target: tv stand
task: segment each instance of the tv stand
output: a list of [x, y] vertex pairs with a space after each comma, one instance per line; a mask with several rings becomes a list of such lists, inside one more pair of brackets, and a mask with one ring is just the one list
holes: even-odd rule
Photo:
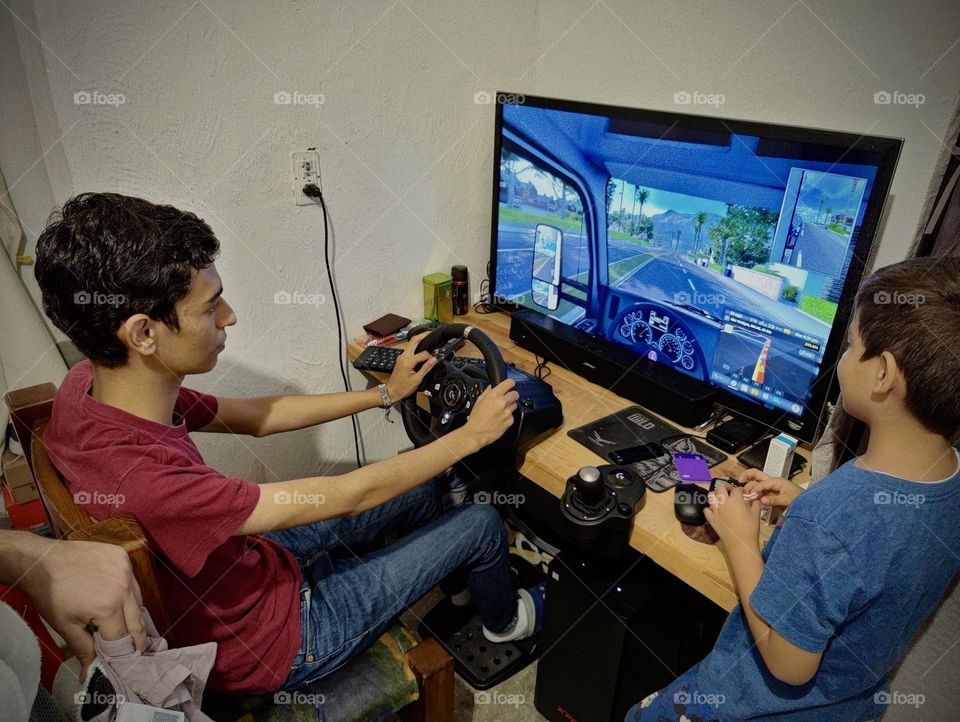
[[536, 311], [522, 309], [512, 312], [509, 336], [518, 345], [561, 366], [682, 426], [693, 427], [706, 420], [712, 410], [714, 402], [714, 391], [709, 385], [675, 372], [646, 358], [639, 358], [622, 346], [561, 323]]

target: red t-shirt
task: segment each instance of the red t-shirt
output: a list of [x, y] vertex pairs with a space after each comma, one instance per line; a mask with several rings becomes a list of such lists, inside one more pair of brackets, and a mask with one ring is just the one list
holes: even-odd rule
[[287, 677], [300, 645], [299, 590], [303, 580], [297, 561], [289, 550], [261, 535], [233, 536], [233, 532], [250, 516], [258, 501], [261, 488], [250, 481], [226, 476], [204, 464], [202, 457], [187, 433], [211, 423], [217, 411], [216, 397], [181, 387], [171, 426], [147, 420], [95, 400], [89, 395], [93, 370], [88, 360], [70, 369], [56, 395], [45, 439], [48, 454], [79, 504], [98, 520], [122, 513], [132, 513], [144, 528], [153, 550], [160, 553], [155, 561], [160, 589], [171, 618], [173, 640], [183, 646], [213, 641], [218, 644], [216, 661], [208, 681], [209, 688], [233, 692], [263, 692], [277, 689]]

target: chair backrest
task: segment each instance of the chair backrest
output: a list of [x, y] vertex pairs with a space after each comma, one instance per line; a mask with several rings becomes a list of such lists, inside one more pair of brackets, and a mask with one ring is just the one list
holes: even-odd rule
[[46, 384], [11, 390], [5, 398], [27, 462], [37, 484], [41, 498], [50, 520], [54, 535], [58, 538], [65, 538], [71, 533], [93, 524], [95, 520], [82, 508], [78, 505], [63, 483], [63, 479], [48, 457], [43, 440], [43, 435], [50, 417], [56, 388], [51, 382]]

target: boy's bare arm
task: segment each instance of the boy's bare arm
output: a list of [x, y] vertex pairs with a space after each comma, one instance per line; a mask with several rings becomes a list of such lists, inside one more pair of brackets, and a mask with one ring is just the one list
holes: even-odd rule
[[753, 610], [748, 600], [758, 583], [764, 568], [762, 557], [758, 546], [753, 548], [744, 544], [733, 544], [726, 551], [731, 565], [737, 590], [748, 625], [759, 652], [771, 674], [786, 684], [801, 685], [813, 678], [819, 666], [822, 653], [812, 653], [795, 646], [784, 638]]
[[[312, 395], [282, 395], [247, 399], [219, 398], [216, 418], [200, 431], [245, 434], [260, 437], [276, 433], [304, 428], [338, 419], [381, 406], [382, 399], [377, 387], [361, 391], [341, 392]], [[396, 403], [416, 392], [426, 375], [435, 367], [437, 360], [427, 351], [415, 352], [425, 333], [410, 339], [405, 350], [398, 358], [386, 386], [390, 401]]]
[[433, 477], [460, 460], [499, 438], [513, 422], [513, 414], [519, 397], [511, 379], [481, 393], [466, 424], [427, 445], [404, 454], [401, 461], [395, 458], [386, 459], [336, 477], [311, 477], [262, 485], [258, 504], [248, 519], [235, 531], [236, 535], [258, 533], [297, 526], [327, 519], [359, 514], [403, 493]]
[[243, 399], [219, 397], [216, 418], [198, 431], [241, 434], [258, 437], [307, 427], [337, 419], [381, 406], [381, 397], [376, 387], [361, 391], [341, 392], [312, 395], [281, 395]]
[[808, 652], [787, 641], [752, 608], [749, 601], [765, 569], [759, 545], [760, 504], [756, 501], [744, 501], [744, 489], [719, 485], [709, 495], [710, 507], [704, 511], [707, 520], [719, 535], [731, 567], [737, 592], [754, 641], [770, 673], [785, 684], [798, 685], [805, 684], [816, 674], [822, 654]]

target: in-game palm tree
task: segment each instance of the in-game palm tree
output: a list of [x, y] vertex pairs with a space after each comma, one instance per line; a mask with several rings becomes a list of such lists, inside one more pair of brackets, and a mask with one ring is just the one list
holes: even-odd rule
[[635, 187], [634, 200], [636, 204], [638, 200], [640, 205], [639, 214], [642, 219], [643, 212], [642, 214], [644, 204], [649, 199], [650, 191], [646, 189], [642, 189], [638, 187]]
[[695, 259], [698, 253], [703, 226], [708, 219], [708, 214], [704, 211], [700, 211], [695, 218], [695, 246], [693, 256]]

